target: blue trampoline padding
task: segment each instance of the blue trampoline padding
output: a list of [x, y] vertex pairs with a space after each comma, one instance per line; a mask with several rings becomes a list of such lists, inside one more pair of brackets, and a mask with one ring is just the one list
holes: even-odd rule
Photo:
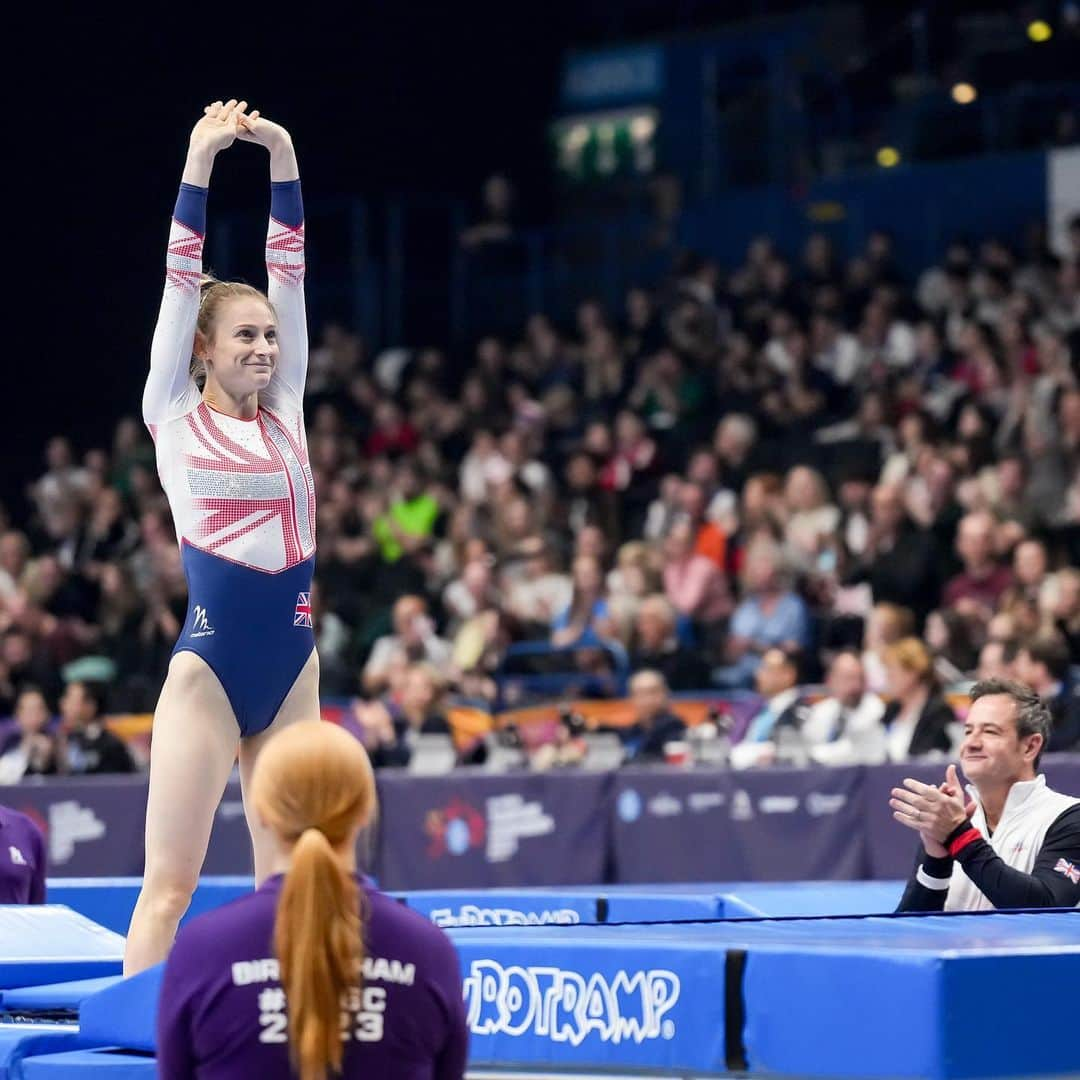
[[116, 1046], [131, 1050], [153, 1052], [156, 1048], [155, 1030], [157, 1005], [164, 968], [163, 963], [129, 978], [120, 980], [84, 1001], [80, 1011], [80, 1029], [83, 1036], [91, 1045]]
[[66, 1009], [77, 1010], [86, 998], [119, 981], [120, 975], [102, 977], [0, 991], [0, 1008], [8, 1012], [22, 1010], [32, 1011]]
[[682, 893], [673, 891], [661, 893], [653, 892], [651, 886], [638, 886], [639, 892], [626, 890], [614, 891], [607, 895], [607, 921], [612, 923], [663, 920], [717, 919], [722, 913], [721, 897], [712, 892]]
[[720, 916], [726, 918], [745, 916], [767, 916], [771, 917], [886, 914], [894, 912], [903, 894], [905, 883], [897, 881], [869, 882], [818, 882], [748, 883], [728, 886], [719, 897]]
[[[1017, 953], [1009, 956], [994, 948], [981, 954], [973, 949], [939, 954], [866, 954], [755, 950], [749, 953], [744, 982], [747, 1016], [745, 1042], [750, 1070], [784, 1074], [807, 1071], [830, 1076], [884, 1076], [947, 1080], [971, 1077], [1025, 1077], [1073, 1075], [1080, 1066], [1080, 1048], [1075, 1040], [1077, 987], [1080, 976], [1080, 952], [1064, 955]], [[1023, 1018], [1037, 1015], [1030, 1026]]]
[[[142, 882], [140, 877], [121, 877], [117, 878], [50, 878], [47, 882], [47, 895], [50, 903], [64, 904], [117, 933], [126, 934]], [[201, 878], [192, 899], [191, 905], [182, 922], [251, 892], [254, 886], [253, 877], [239, 876], [210, 876]]]
[[81, 1039], [77, 1025], [34, 1022], [22, 1023], [0, 1023], [0, 1078], [6, 1080], [19, 1076], [18, 1063], [34, 1053], [48, 1053], [78, 1049], [85, 1045]]
[[677, 934], [643, 935], [640, 927], [554, 926], [483, 929], [466, 927], [449, 931], [459, 952], [470, 1028], [470, 1065], [525, 1066], [558, 1066], [575, 1072], [590, 1069], [630, 1070], [663, 1069], [709, 1070], [724, 1058], [724, 951], [702, 946], [684, 925]]
[[443, 926], [482, 926], [563, 924], [596, 921], [597, 891], [577, 893], [543, 889], [491, 889], [482, 891], [468, 890], [439, 890], [398, 893], [396, 897], [412, 909]]
[[[1080, 984], [1080, 911], [1015, 914], [740, 921], [677, 925], [557, 926], [450, 930], [460, 954], [471, 1026], [471, 1059], [474, 1064], [533, 1065], [549, 1062], [576, 1068], [662, 1067], [707, 1072], [724, 1068], [723, 995], [726, 949], [746, 949], [744, 1036], [751, 1070], [779, 1074], [950, 1078], [1063, 1074], [1076, 1070], [1075, 987]], [[1038, 1002], [1038, 1029], [999, 1022], [987, 1047], [978, 1043], [989, 1016], [1025, 1016]], [[1000, 1012], [1002, 979], [1008, 980], [1014, 1012]]]
[[0, 990], [117, 974], [121, 971], [124, 939], [67, 907], [52, 905], [31, 905], [27, 906], [0, 906]]
[[156, 1063], [155, 1058], [104, 1050], [83, 1050], [37, 1056], [24, 1060], [18, 1073], [11, 1080], [92, 1080], [99, 1077], [106, 1077], [110, 1080], [147, 1080], [156, 1076]]

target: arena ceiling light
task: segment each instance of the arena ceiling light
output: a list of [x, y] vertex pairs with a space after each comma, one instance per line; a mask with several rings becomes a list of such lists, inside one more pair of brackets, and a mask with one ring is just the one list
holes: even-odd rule
[[901, 159], [899, 151], [890, 146], [884, 146], [879, 148], [876, 154], [876, 160], [878, 165], [883, 168], [891, 168], [899, 164]]
[[976, 89], [972, 84], [964, 82], [958, 82], [951, 88], [951, 95], [954, 102], [960, 105], [967, 105], [972, 103], [976, 100], [978, 95]]
[[1029, 23], [1027, 27], [1027, 34], [1030, 40], [1035, 43], [1043, 43], [1049, 40], [1052, 36], [1053, 31], [1049, 23], [1042, 19], [1038, 19]]

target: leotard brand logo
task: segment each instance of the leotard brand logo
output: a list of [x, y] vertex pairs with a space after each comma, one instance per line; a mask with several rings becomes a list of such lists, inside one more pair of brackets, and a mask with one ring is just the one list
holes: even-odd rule
[[474, 1035], [532, 1036], [577, 1046], [591, 1036], [609, 1044], [675, 1038], [675, 1021], [667, 1015], [680, 999], [680, 979], [672, 970], [616, 971], [613, 976], [540, 966], [504, 966], [495, 960], [479, 960], [472, 963], [463, 985], [469, 1028]]
[[206, 609], [199, 605], [195, 605], [193, 609], [192, 631], [190, 635], [193, 638], [199, 638], [213, 635], [216, 632], [208, 621]]

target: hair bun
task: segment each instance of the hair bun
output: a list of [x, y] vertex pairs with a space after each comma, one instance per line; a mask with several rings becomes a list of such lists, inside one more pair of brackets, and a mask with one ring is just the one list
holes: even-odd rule
[[200, 292], [201, 296], [205, 296], [209, 289], [216, 285], [221, 284], [221, 282], [211, 274], [203, 273], [200, 280]]

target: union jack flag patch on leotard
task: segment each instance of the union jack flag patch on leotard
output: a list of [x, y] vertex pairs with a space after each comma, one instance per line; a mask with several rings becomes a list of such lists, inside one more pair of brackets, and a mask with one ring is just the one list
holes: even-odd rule
[[294, 620], [294, 626], [313, 628], [310, 592], [299, 592], [296, 606]]
[[1053, 869], [1064, 875], [1074, 884], [1080, 884], [1080, 867], [1070, 862], [1063, 858], [1059, 858]]

